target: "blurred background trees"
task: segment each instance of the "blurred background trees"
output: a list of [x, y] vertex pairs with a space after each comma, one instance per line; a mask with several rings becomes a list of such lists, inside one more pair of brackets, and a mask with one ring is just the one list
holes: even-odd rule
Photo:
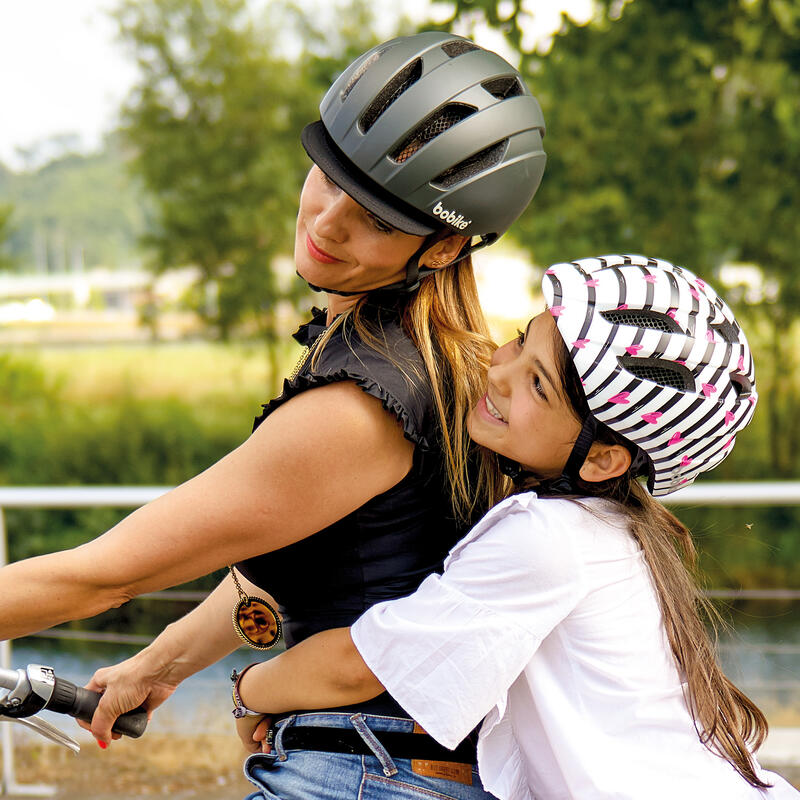
[[7, 269], [13, 266], [14, 262], [7, 250], [7, 241], [11, 234], [11, 219], [14, 209], [12, 205], [3, 203], [0, 207], [0, 269]]
[[735, 262], [757, 265], [763, 283], [748, 305], [743, 291], [726, 292], [749, 318], [761, 341], [762, 414], [769, 419], [766, 453], [773, 477], [796, 477], [800, 466], [797, 369], [797, 310], [800, 306], [800, 226], [797, 222], [800, 194], [800, 4], [784, 0], [644, 0], [599, 3], [592, 23], [580, 27], [564, 15], [562, 27], [547, 54], [524, 48], [525, 4], [474, 0], [457, 0], [450, 26], [465, 15], [479, 15], [503, 34], [519, 55], [522, 70], [543, 108], [548, 130], [545, 142], [548, 158], [546, 176], [532, 205], [515, 228], [516, 237], [540, 264], [603, 252], [638, 252], [657, 255], [718, 279], [721, 266]]
[[[533, 42], [528, 26], [537, 4], [528, 0], [458, 0], [436, 8], [437, 20], [419, 26], [467, 32], [485, 25], [500, 34], [545, 110], [548, 167], [537, 197], [509, 234], [537, 265], [606, 252], [641, 252], [676, 261], [719, 283], [723, 267], [743, 263], [742, 284], [724, 291], [744, 317], [757, 354], [761, 407], [755, 422], [714, 478], [796, 478], [800, 467], [800, 381], [797, 376], [800, 228], [800, 4], [791, 0], [601, 0], [589, 24], [578, 24], [565, 15], [551, 43]], [[298, 193], [309, 163], [298, 142], [301, 127], [316, 117], [319, 100], [337, 73], [372, 43], [413, 29], [404, 19], [388, 32], [379, 6], [360, 0], [336, 4], [325, 15], [306, 12], [299, 3], [234, 0], [119, 0], [116, 16], [122, 42], [138, 65], [140, 78], [122, 110], [122, 123], [99, 154], [79, 155], [67, 136], [30, 149], [24, 171], [0, 170], [0, 266], [58, 271], [79, 248], [85, 266], [146, 263], [156, 275], [187, 264], [198, 269], [198, 285], [186, 299], [213, 336], [266, 341], [272, 380], [280, 376], [278, 340], [288, 332], [281, 310], [309, 305], [310, 294], [293, 276], [291, 261]], [[200, 468], [213, 456], [207, 449], [172, 441], [173, 458], [136, 457], [136, 446], [160, 452], [151, 438], [122, 436], [123, 418], [109, 417], [101, 439], [93, 439], [107, 467], [128, 460], [154, 466], [150, 479], [131, 469], [114, 472], [114, 479], [169, 483]], [[760, 539], [743, 531], [718, 574], [719, 581], [786, 584], [800, 580], [800, 546], [793, 535], [781, 544], [780, 565]], [[39, 441], [60, 390], [48, 384], [49, 409], [30, 400], [0, 436], [2, 449], [36, 416], [38, 428], [29, 441]], [[36, 481], [88, 480], [58, 446], [36, 461]], [[735, 512], [694, 516], [701, 534], [742, 524]], [[174, 407], [169, 430], [188, 439], [210, 436], [201, 425], [177, 425], [178, 414], [196, 413]], [[755, 529], [797, 525], [790, 511], [774, 511], [756, 520]], [[43, 395], [38, 381], [19, 382], [20, 370], [5, 370], [20, 403], [26, 390]], [[19, 470], [5, 468], [8, 480], [21, 483], [32, 466], [29, 448], [21, 448]], [[73, 419], [76, 438], [86, 439], [89, 422], [78, 414]], [[157, 429], [157, 417], [137, 408], [136, 414]], [[236, 441], [214, 441], [214, 454]], [[118, 406], [132, 409], [130, 398]]]

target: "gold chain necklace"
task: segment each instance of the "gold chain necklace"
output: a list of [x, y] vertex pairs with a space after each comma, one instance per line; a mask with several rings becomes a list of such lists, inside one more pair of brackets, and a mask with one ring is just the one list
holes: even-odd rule
[[324, 331], [323, 334], [319, 334], [310, 345], [305, 345], [302, 350], [298, 359], [287, 380], [291, 382], [296, 378], [302, 370], [311, 354], [313, 353], [316, 346], [320, 339], [324, 334]]

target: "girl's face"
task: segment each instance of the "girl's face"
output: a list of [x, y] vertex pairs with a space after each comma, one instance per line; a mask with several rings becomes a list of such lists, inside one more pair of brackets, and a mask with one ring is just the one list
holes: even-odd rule
[[314, 166], [308, 174], [301, 195], [296, 229], [295, 260], [298, 273], [310, 284], [342, 291], [358, 291], [381, 287], [405, 279], [405, 264], [422, 245], [424, 237], [405, 234], [389, 226], [357, 203], [325, 175], [318, 167]]
[[541, 478], [555, 477], [561, 474], [581, 427], [564, 393], [555, 355], [556, 336], [555, 323], [548, 311], [532, 319], [525, 333], [496, 350], [488, 373], [487, 392], [470, 412], [467, 423], [469, 432], [474, 441], [521, 464]]

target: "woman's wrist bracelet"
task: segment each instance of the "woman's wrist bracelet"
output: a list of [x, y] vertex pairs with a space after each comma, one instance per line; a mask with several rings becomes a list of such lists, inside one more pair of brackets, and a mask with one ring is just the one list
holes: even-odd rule
[[257, 712], [250, 709], [245, 706], [242, 701], [239, 692], [239, 685], [242, 678], [248, 670], [262, 662], [253, 662], [246, 666], [239, 672], [235, 669], [231, 672], [232, 690], [232, 696], [234, 707], [232, 711], [233, 716], [238, 719], [248, 716], [263, 716], [262, 712]]

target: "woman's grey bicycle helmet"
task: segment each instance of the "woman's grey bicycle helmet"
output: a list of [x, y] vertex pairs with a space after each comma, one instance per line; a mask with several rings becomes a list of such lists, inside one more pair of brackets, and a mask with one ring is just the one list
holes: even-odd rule
[[321, 120], [304, 128], [302, 142], [313, 161], [340, 187], [379, 218], [406, 233], [426, 236], [443, 228], [469, 237], [480, 236], [487, 245], [504, 233], [528, 205], [540, 183], [546, 159], [541, 143], [545, 128], [540, 106], [515, 68], [494, 52], [488, 51], [459, 36], [437, 32], [426, 32], [383, 43], [357, 58], [334, 83], [320, 104]]

